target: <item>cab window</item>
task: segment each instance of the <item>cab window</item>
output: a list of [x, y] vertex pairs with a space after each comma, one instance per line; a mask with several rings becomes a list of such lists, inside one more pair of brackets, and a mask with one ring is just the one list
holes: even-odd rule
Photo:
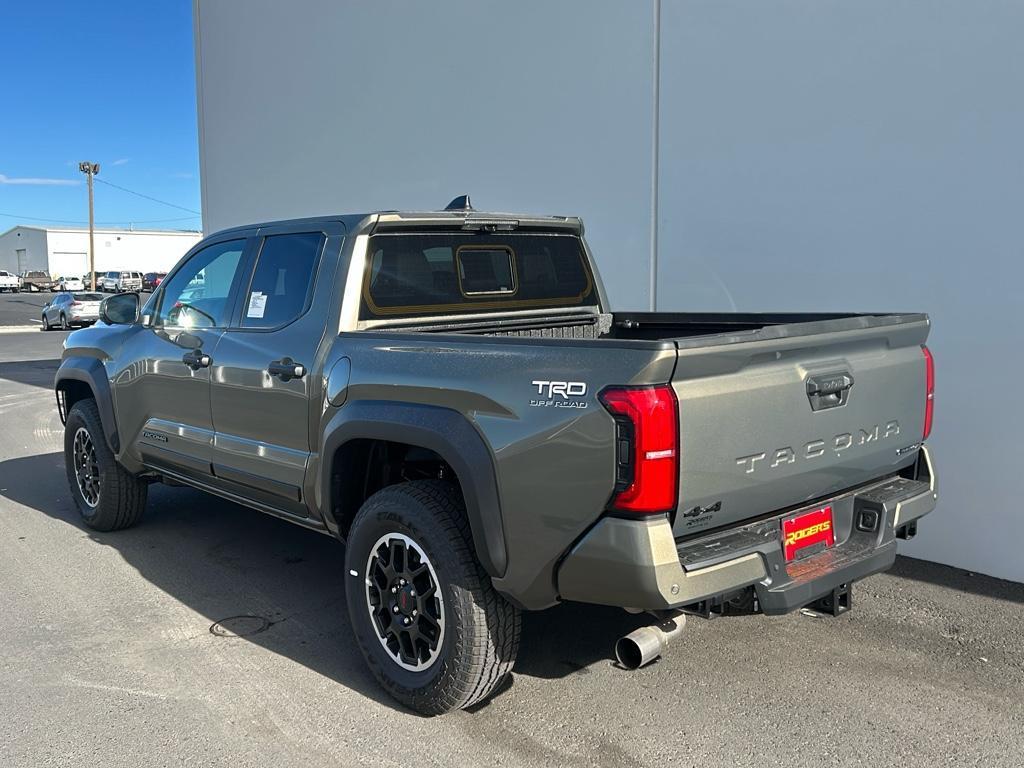
[[321, 232], [309, 233], [293, 233], [269, 236], [264, 239], [250, 286], [246, 295], [241, 324], [245, 328], [275, 328], [290, 323], [304, 313], [308, 307], [316, 269], [325, 240]]
[[245, 244], [243, 239], [215, 243], [197, 252], [168, 280], [162, 284], [163, 293], [155, 320], [155, 325], [190, 328], [213, 328], [226, 326], [230, 310], [228, 300]]

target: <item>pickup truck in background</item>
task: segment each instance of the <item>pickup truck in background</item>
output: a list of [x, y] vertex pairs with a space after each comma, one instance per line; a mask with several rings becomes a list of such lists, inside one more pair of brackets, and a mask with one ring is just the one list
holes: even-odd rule
[[21, 289], [30, 292], [51, 291], [56, 291], [57, 287], [56, 283], [48, 273], [44, 271], [27, 271], [22, 274], [20, 279], [21, 285]]
[[21, 284], [17, 275], [4, 270], [0, 270], [0, 292], [8, 291], [15, 293], [19, 292]]
[[101, 323], [69, 335], [55, 382], [70, 488], [86, 526], [105, 531], [127, 527], [141, 518], [149, 482], [185, 483], [344, 541], [343, 580], [354, 637], [374, 675], [395, 698], [421, 713], [437, 714], [481, 702], [511, 673], [520, 639], [520, 613], [574, 600], [652, 613], [656, 622], [619, 641], [616, 653], [624, 667], [651, 661], [681, 628], [685, 615], [740, 610], [779, 614], [806, 607], [831, 615], [849, 609], [852, 583], [893, 565], [898, 538], [909, 538], [936, 502], [935, 478], [925, 441], [931, 429], [934, 381], [925, 314], [704, 314], [612, 312], [577, 218], [478, 213], [463, 198], [442, 211], [345, 215], [259, 224], [218, 232], [191, 249], [141, 308], [137, 293], [109, 297], [101, 307]]

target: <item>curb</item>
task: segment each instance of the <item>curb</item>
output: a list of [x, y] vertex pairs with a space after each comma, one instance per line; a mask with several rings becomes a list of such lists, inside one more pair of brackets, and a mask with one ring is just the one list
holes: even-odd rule
[[43, 327], [40, 325], [18, 325], [16, 326], [0, 326], [0, 334], [12, 333], [39, 332]]

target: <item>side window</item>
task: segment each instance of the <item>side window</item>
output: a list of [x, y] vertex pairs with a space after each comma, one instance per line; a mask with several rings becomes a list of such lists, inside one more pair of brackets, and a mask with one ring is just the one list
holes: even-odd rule
[[191, 328], [211, 328], [227, 326], [229, 310], [228, 301], [235, 275], [245, 244], [245, 240], [232, 240], [209, 246], [196, 253], [167, 281], [162, 285], [163, 293], [155, 325]]
[[304, 313], [307, 308], [315, 273], [324, 241], [323, 235], [318, 232], [275, 235], [267, 236], [263, 242], [249, 289], [244, 299], [242, 328], [275, 328], [291, 322]]

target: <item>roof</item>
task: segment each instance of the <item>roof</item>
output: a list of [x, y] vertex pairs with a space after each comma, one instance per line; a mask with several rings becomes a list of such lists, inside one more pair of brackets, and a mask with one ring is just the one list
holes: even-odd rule
[[[102, 227], [97, 227], [93, 230], [95, 234], [132, 234], [190, 236], [202, 236], [202, 232], [195, 230], [137, 229]], [[48, 226], [26, 225], [16, 225], [1, 233], [0, 237], [18, 229], [47, 232], [77, 232], [88, 233], [88, 227], [76, 226]]]
[[486, 212], [473, 210], [441, 211], [400, 211], [389, 210], [358, 214], [341, 214], [258, 222], [227, 228], [214, 234], [222, 235], [254, 229], [342, 223], [351, 235], [360, 231], [368, 233], [415, 226], [444, 229], [502, 229], [506, 227], [520, 229], [565, 229], [582, 234], [582, 221], [576, 217]]

